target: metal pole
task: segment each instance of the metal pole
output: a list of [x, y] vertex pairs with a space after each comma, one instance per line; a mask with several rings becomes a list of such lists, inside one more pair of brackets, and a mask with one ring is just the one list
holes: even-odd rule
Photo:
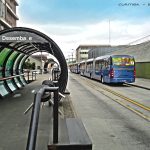
[[42, 73], [42, 50], [41, 52], [41, 75]]
[[[72, 53], [72, 64], [73, 62], [73, 51]], [[74, 51], [74, 49], [71, 50]]]
[[33, 80], [33, 70], [32, 72], [32, 82]]
[[29, 131], [27, 145], [26, 150], [35, 150], [36, 146], [37, 131], [38, 127], [39, 118], [40, 110], [41, 98], [44, 92], [54, 92], [54, 113], [53, 111], [54, 119], [54, 127], [53, 125], [54, 130], [53, 134], [55, 135], [54, 138], [54, 142], [57, 143], [58, 141], [58, 90], [59, 92], [58, 87], [51, 87], [45, 86], [39, 90], [35, 95], [34, 99], [34, 103], [32, 111], [30, 126]]
[[110, 18], [109, 20], [109, 46], [111, 43], [111, 36], [110, 33], [111, 35], [110, 30]]
[[28, 80], [28, 84], [29, 82], [29, 69], [27, 72]]
[[38, 124], [40, 109], [41, 99], [43, 92], [40, 92], [36, 94], [34, 98], [34, 103], [32, 113], [30, 126], [28, 139], [27, 144], [26, 150], [35, 150], [36, 144], [36, 140], [37, 134]]
[[70, 63], [70, 59], [68, 54], [68, 65]]
[[36, 79], [36, 70], [35, 72], [35, 81]]
[[54, 145], [56, 143], [58, 143], [58, 88], [55, 92], [54, 90], [54, 99], [53, 114], [53, 141]]

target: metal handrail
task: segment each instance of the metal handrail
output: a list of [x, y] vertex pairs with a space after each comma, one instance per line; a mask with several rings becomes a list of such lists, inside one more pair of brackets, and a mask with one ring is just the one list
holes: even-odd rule
[[40, 110], [41, 99], [45, 91], [46, 92], [54, 92], [54, 99], [53, 120], [54, 118], [53, 127], [53, 142], [56, 143], [58, 142], [58, 89], [60, 88], [56, 87], [51, 87], [45, 86], [42, 88], [35, 94], [34, 99], [34, 103], [32, 111], [30, 126], [29, 131], [27, 143], [26, 150], [35, 150], [36, 146], [36, 142], [38, 126]]
[[58, 81], [59, 77], [60, 72], [59, 68], [53, 68], [52, 73], [52, 80], [56, 81], [57, 79]]
[[2, 81], [12, 79], [20, 76], [24, 76], [24, 74], [19, 74], [21, 75], [15, 75], [7, 77], [1, 78], [0, 77], [0, 81]]

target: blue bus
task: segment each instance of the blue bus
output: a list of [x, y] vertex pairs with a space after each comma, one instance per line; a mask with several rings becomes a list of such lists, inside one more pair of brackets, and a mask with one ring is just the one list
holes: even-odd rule
[[135, 61], [133, 56], [127, 55], [109, 55], [105, 56], [97, 57], [93, 62], [93, 70], [91, 78], [93, 78], [99, 80], [103, 83], [122, 83], [120, 84], [126, 83], [130, 83], [135, 82]]
[[86, 62], [85, 61], [81, 61], [79, 64], [79, 71], [81, 76], [84, 76], [85, 72], [85, 68]]
[[94, 66], [93, 65], [94, 59], [92, 58], [90, 59], [88, 59], [85, 63], [85, 69], [84, 76], [90, 77], [91, 78], [92, 77], [93, 69]]
[[69, 67], [71, 72], [79, 74], [80, 72], [79, 67], [79, 63], [72, 63], [74, 64], [70, 64]]

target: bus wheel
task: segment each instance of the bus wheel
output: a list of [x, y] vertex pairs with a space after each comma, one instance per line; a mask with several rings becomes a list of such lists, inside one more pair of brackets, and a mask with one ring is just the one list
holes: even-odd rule
[[125, 83], [121, 82], [119, 83], [117, 84], [121, 86]]
[[101, 83], [104, 84], [104, 80], [102, 75], [101, 78]]

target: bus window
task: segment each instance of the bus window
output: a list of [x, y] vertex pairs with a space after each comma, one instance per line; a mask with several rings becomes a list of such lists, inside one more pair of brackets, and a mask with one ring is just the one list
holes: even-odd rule
[[108, 65], [112, 65], [112, 63], [111, 56], [108, 60]]
[[109, 61], [105, 59], [104, 61], [104, 65], [106, 69], [107, 68], [109, 64], [108, 62]]
[[120, 66], [134, 66], [134, 58], [132, 57], [113, 57], [112, 59], [113, 65]]
[[95, 64], [95, 71], [99, 71], [100, 69], [100, 61], [96, 61]]

